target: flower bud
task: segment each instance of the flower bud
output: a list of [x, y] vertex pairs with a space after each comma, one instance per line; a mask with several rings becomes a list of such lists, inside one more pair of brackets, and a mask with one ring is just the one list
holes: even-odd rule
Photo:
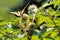
[[22, 16], [22, 20], [27, 20], [29, 16], [30, 15], [24, 14]]
[[34, 29], [36, 26], [37, 25], [33, 22], [32, 22], [28, 24], [29, 29]]

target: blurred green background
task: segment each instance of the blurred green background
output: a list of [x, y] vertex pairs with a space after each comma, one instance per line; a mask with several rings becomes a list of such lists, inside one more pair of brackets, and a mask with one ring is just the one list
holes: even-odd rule
[[22, 0], [0, 0], [0, 26], [3, 25], [5, 25], [9, 22], [16, 19], [17, 18], [13, 15], [8, 13], [11, 9], [12, 8], [20, 4], [21, 2], [22, 4]]
[[9, 19], [9, 20], [13, 18], [11, 17], [14, 15], [8, 14], [8, 13], [10, 9], [14, 6], [17, 6], [18, 3], [22, 1], [20, 0], [0, 0], [0, 20], [2, 18], [6, 20]]

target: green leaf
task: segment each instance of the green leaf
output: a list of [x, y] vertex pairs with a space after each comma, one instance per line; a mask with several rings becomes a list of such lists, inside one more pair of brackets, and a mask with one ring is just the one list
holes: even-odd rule
[[0, 37], [1, 39], [4, 35], [0, 33]]
[[43, 21], [44, 20], [45, 20], [46, 26], [49, 27], [54, 27], [55, 26], [51, 19], [48, 17], [44, 17]]
[[11, 33], [12, 32], [12, 28], [8, 28], [5, 30], [7, 33]]
[[54, 4], [54, 8], [55, 7], [60, 4], [60, 0], [55, 0], [53, 4]]
[[60, 40], [60, 36], [56, 36], [55, 40]]
[[50, 36], [51, 37], [53, 38], [57, 36], [58, 32], [57, 29], [53, 31]]
[[48, 31], [47, 31], [41, 35], [43, 36], [41, 37], [47, 37], [50, 33], [51, 35], [52, 30]]
[[53, 4], [53, 0], [45, 0], [42, 4], [42, 6], [43, 8]]
[[21, 40], [28, 40], [28, 37], [25, 37]]
[[31, 40], [40, 40], [38, 36], [34, 35], [31, 37]]
[[58, 27], [59, 25], [60, 27], [60, 19], [58, 18], [57, 17], [54, 21]]
[[14, 38], [14, 40], [22, 40], [19, 38]]
[[36, 13], [37, 22], [36, 23], [37, 27], [42, 23], [44, 22], [43, 17], [41, 14], [41, 12], [37, 12], [39, 13]]
[[17, 29], [13, 30], [12, 34], [17, 36], [19, 32], [19, 30], [15, 30]]
[[47, 38], [43, 38], [43, 40], [51, 40], [53, 39]]
[[51, 7], [49, 9], [48, 7], [48, 12], [50, 15], [51, 16], [55, 15], [56, 13], [55, 9], [54, 11]]

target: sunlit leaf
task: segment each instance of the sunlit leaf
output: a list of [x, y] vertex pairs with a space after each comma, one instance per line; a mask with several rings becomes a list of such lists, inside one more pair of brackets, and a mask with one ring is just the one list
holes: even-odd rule
[[47, 27], [54, 27], [55, 26], [52, 20], [48, 17], [44, 17], [46, 24]]
[[47, 38], [43, 38], [43, 40], [52, 40], [54, 39]]
[[22, 40], [19, 38], [14, 38], [14, 40]]
[[44, 22], [43, 17], [41, 14], [41, 12], [38, 12], [36, 15], [37, 20], [36, 25], [38, 26], [42, 23]]
[[18, 30], [14, 30], [12, 33], [12, 34], [17, 35], [18, 35], [19, 31]]
[[6, 31], [7, 33], [11, 33], [12, 32], [12, 28], [7, 28]]
[[1, 39], [4, 35], [0, 33], [0, 37]]
[[60, 0], [55, 0], [54, 3], [54, 7], [58, 6], [60, 4]]
[[28, 37], [25, 37], [21, 40], [28, 40]]
[[49, 9], [48, 7], [48, 12], [50, 15], [51, 16], [55, 15], [56, 13], [55, 9], [54, 11], [51, 7]]
[[48, 31], [47, 31], [41, 35], [43, 36], [41, 37], [47, 37], [50, 33], [51, 35], [52, 30]]
[[34, 35], [31, 37], [31, 40], [40, 40], [38, 36]]
[[59, 23], [60, 19], [58, 18], [57, 17], [54, 21], [58, 27], [59, 25], [60, 27], [60, 21]]
[[60, 40], [60, 36], [56, 36], [55, 40]]
[[58, 32], [59, 31], [55, 30], [51, 33], [50, 37], [51, 37], [53, 38], [57, 36]]

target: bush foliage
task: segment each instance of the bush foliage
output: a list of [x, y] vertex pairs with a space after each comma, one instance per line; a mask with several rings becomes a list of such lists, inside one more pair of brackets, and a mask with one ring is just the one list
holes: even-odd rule
[[[21, 24], [22, 26], [25, 26], [25, 24], [24, 23], [27, 23], [28, 26], [28, 23], [30, 23], [33, 18], [31, 18], [31, 16], [29, 15], [28, 19], [27, 20], [23, 20], [23, 22], [20, 17], [15, 17], [14, 15], [11, 15], [11, 17], [10, 17], [11, 19], [8, 18], [8, 19], [5, 20], [3, 17], [0, 17], [0, 40], [28, 40], [28, 38], [30, 34], [29, 33], [33, 32], [32, 36], [31, 36], [31, 40], [59, 40], [60, 39], [60, 0], [46, 0], [42, 3], [42, 5], [38, 8], [38, 12], [36, 13], [36, 17], [35, 18], [37, 19], [34, 21], [34, 23], [32, 23], [33, 24], [35, 23], [35, 25], [33, 25], [34, 27], [32, 28], [32, 27], [28, 27], [27, 26], [22, 29], [23, 30], [26, 31], [27, 30], [30, 31], [32, 29], [32, 31], [31, 32], [25, 32], [23, 34], [20, 34], [21, 32], [20, 32], [20, 28], [18, 26], [20, 26], [19, 22], [21, 22]], [[52, 3], [54, 8], [50, 7], [50, 5], [52, 5]], [[38, 28], [41, 28], [39, 31]], [[48, 8], [45, 7], [49, 6]], [[45, 25], [45, 26], [42, 26], [42, 25]], [[57, 9], [55, 10], [55, 8]], [[8, 15], [10, 15], [9, 13]], [[43, 27], [41, 28], [41, 26]], [[1, 15], [4, 16], [4, 15]], [[30, 19], [32, 19], [30, 20]], [[56, 8], [57, 7], [57, 8]], [[2, 13], [1, 13], [2, 14]], [[5, 15], [6, 16], [6, 15]], [[8, 16], [7, 16], [8, 17]], [[34, 32], [33, 32], [34, 31]]]

